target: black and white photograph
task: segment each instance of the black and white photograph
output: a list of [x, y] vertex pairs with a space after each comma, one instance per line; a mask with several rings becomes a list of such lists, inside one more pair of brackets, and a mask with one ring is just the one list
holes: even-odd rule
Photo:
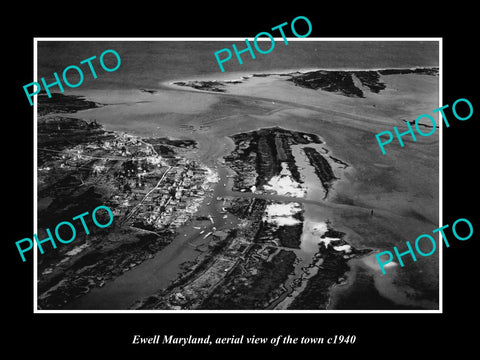
[[[52, 74], [80, 61], [79, 55], [98, 55], [92, 62], [97, 79], [83, 64], [83, 84], [73, 89], [55, 85], [37, 94], [37, 192], [38, 239], [48, 238], [47, 227], [61, 239], [72, 239], [72, 226], [55, 226], [68, 219], [75, 229], [75, 239], [54, 249], [50, 243], [42, 243], [43, 254], [37, 253], [38, 310], [439, 310], [439, 253], [413, 261], [411, 253], [380, 266], [375, 255], [396, 246], [401, 252], [408, 250], [405, 241], [439, 227], [439, 114], [432, 125], [426, 117], [415, 124], [422, 135], [404, 134], [387, 145], [388, 135], [376, 142], [376, 134], [395, 128], [406, 133], [417, 117], [440, 107], [440, 39], [369, 40], [353, 39], [292, 39], [286, 44], [278, 37], [272, 53], [253, 59], [248, 51], [242, 54], [243, 64], [232, 58], [223, 71], [209, 59], [216, 50], [232, 47], [230, 42], [210, 40], [58, 41], [38, 39], [38, 74]], [[86, 214], [88, 233], [82, 229], [81, 219], [70, 220], [103, 204], [111, 210], [111, 226], [98, 228]], [[79, 70], [64, 72], [66, 82], [76, 84], [82, 80]], [[257, 41], [259, 47], [267, 48], [271, 41]], [[100, 209], [96, 216], [104, 216], [107, 223], [109, 215]]]
[[478, 241], [478, 189], [475, 163], [479, 113], [475, 13], [471, 5], [460, 3], [447, 5], [348, 3], [292, 3], [262, 4], [256, 3], [58, 4], [54, 2], [13, 6], [4, 22], [2, 163], [4, 284], [2, 293], [5, 352], [20, 355], [31, 348], [35, 357], [54, 359], [70, 356], [97, 358], [160, 358], [198, 356], [223, 359], [227, 356], [337, 358], [383, 356], [438, 357], [450, 350], [467, 354], [476, 344], [475, 320]]

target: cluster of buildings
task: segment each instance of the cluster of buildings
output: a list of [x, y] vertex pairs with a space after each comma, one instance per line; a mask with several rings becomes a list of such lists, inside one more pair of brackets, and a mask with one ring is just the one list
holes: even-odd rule
[[111, 152], [115, 155], [135, 157], [139, 157], [152, 156], [157, 155], [152, 145], [144, 142], [139, 138], [135, 136], [126, 133], [122, 133], [113, 139], [105, 140], [101, 145], [102, 148]]
[[125, 164], [121, 172], [114, 172], [114, 177], [122, 191], [116, 193], [111, 200], [116, 203], [115, 215], [127, 220], [128, 224], [140, 228], [152, 231], [175, 228], [183, 224], [197, 211], [207, 192], [213, 191], [212, 182], [207, 181], [207, 177], [211, 170], [201, 167], [193, 160], [178, 158], [174, 166], [171, 157], [166, 165], [160, 156], [156, 156], [153, 162], [150, 156], [140, 160], [130, 161]]
[[167, 172], [158, 190], [154, 191], [143, 204], [135, 217], [138, 225], [139, 221], [148, 227], [152, 227], [156, 229], [175, 228], [185, 223], [198, 209], [205, 196], [206, 192], [213, 191], [211, 184], [206, 182], [206, 177], [208, 170], [200, 167], [193, 160], [186, 160], [184, 165], [173, 167]]
[[[105, 188], [111, 190], [109, 200], [114, 216], [130, 225], [147, 230], [153, 231], [178, 227], [185, 222], [197, 211], [207, 192], [213, 191], [213, 185], [216, 181], [212, 170], [200, 166], [196, 161], [173, 155], [163, 156], [159, 155], [152, 144], [146, 142], [135, 136], [127, 134], [119, 134], [114, 137], [110, 137], [96, 143], [81, 144], [67, 150], [62, 157], [61, 165], [77, 167], [83, 167], [88, 176], [93, 178], [96, 184], [103, 184]], [[85, 162], [94, 160], [85, 168]]]

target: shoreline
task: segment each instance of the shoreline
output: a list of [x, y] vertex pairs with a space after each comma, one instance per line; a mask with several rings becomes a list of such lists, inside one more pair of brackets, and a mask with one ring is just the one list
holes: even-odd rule
[[203, 80], [206, 81], [235, 81], [246, 80], [256, 76], [272, 76], [276, 75], [283, 76], [296, 73], [304, 74], [309, 72], [324, 71], [356, 72], [365, 71], [405, 70], [413, 71], [420, 69], [440, 69], [439, 65], [433, 66], [429, 66], [417, 65], [419, 66], [401, 67], [385, 67], [363, 68], [340, 67], [320, 68], [297, 68], [273, 70], [266, 72], [237, 71], [235, 72], [225, 73], [215, 74], [198, 76], [194, 76], [187, 78], [162, 80], [159, 84], [166, 85], [171, 85], [175, 82], [196, 80], [199, 81]]
[[[195, 89], [188, 87], [162, 83], [160, 85], [168, 91], [175, 90], [183, 90], [213, 95], [206, 98], [201, 99], [201, 96], [189, 96], [184, 98], [198, 98], [203, 103], [217, 97], [221, 99], [223, 94], [229, 97], [238, 98], [242, 96], [244, 98], [232, 100], [226, 97], [217, 102], [212, 102], [212, 108], [203, 108], [198, 111], [199, 116], [188, 113], [183, 113], [178, 117], [181, 122], [179, 127], [173, 123], [174, 117], [171, 118], [173, 124], [169, 124], [170, 118], [165, 117], [165, 123], [167, 123], [159, 133], [169, 134], [169, 138], [175, 139], [178, 138], [178, 134], [183, 133], [186, 137], [195, 138], [199, 137], [205, 146], [205, 150], [200, 156], [205, 157], [219, 153], [217, 146], [211, 148], [207, 141], [209, 136], [220, 136], [219, 140], [223, 137], [227, 137], [231, 132], [238, 133], [258, 132], [259, 130], [271, 128], [273, 123], [284, 129], [289, 131], [304, 132], [318, 135], [328, 140], [329, 148], [334, 149], [334, 155], [352, 166], [349, 171], [353, 169], [348, 177], [332, 188], [329, 196], [337, 196], [337, 186], [339, 191], [338, 200], [333, 204], [324, 204], [328, 209], [325, 216], [333, 216], [336, 224], [341, 220], [347, 222], [343, 227], [350, 230], [352, 235], [351, 239], [358, 245], [364, 237], [365, 239], [364, 248], [382, 249], [382, 242], [374, 237], [375, 231], [382, 227], [373, 223], [369, 220], [371, 226], [369, 231], [374, 238], [373, 244], [379, 244], [379, 246], [372, 246], [372, 241], [364, 236], [366, 233], [356, 233], [359, 229], [358, 222], [363, 219], [363, 209], [366, 213], [370, 208], [374, 208], [376, 213], [384, 215], [390, 219], [392, 215], [400, 216], [402, 212], [412, 208], [409, 204], [403, 204], [400, 210], [386, 213], [385, 209], [376, 207], [383, 202], [376, 201], [372, 194], [376, 194], [378, 188], [381, 194], [389, 195], [396, 187], [388, 182], [389, 177], [391, 172], [399, 166], [395, 165], [391, 166], [386, 171], [381, 170], [376, 171], [365, 173], [365, 169], [374, 167], [370, 162], [367, 162], [370, 152], [364, 149], [351, 150], [354, 145], [364, 144], [362, 135], [366, 125], [368, 125], [368, 130], [377, 126], [380, 122], [376, 123], [376, 113], [362, 118], [362, 114], [352, 114], [353, 119], [347, 116], [350, 112], [343, 113], [337, 112], [334, 114], [326, 110], [321, 111], [308, 105], [317, 97], [314, 91], [312, 97], [306, 100], [307, 105], [301, 103], [301, 98], [297, 99], [288, 99], [284, 100], [275, 98], [269, 99], [262, 98], [262, 91], [269, 87], [273, 88], [277, 85], [281, 84], [282, 77], [280, 72], [265, 74], [249, 74], [249, 77], [240, 80], [246, 84], [242, 90], [246, 94], [226, 93], [209, 91]], [[115, 114], [125, 110], [128, 106], [133, 104], [145, 107], [153, 112], [145, 112], [148, 117], [143, 118], [138, 117], [139, 121], [156, 117], [154, 110], [160, 114], [172, 111], [175, 113], [176, 108], [172, 110], [170, 108], [166, 109], [163, 100], [167, 98], [166, 91], [137, 88], [124, 93], [121, 89], [114, 95], [114, 99], [118, 99], [122, 102], [122, 98], [125, 94], [125, 102], [114, 104], [102, 104], [103, 106], [112, 105], [113, 112], [108, 115], [113, 118]], [[332, 99], [333, 106], [338, 102], [343, 102], [345, 98], [336, 97], [335, 99], [329, 94], [323, 92], [318, 95], [322, 101], [315, 103], [318, 108], [323, 107]], [[280, 89], [278, 94], [289, 96], [297, 94], [294, 89], [298, 89], [299, 94], [306, 94], [309, 90], [301, 89], [288, 86]], [[365, 100], [358, 100], [358, 102], [349, 102], [346, 107], [340, 110], [347, 111], [349, 110], [348, 106], [364, 106], [365, 113], [372, 113], [368, 102], [362, 102]], [[386, 104], [387, 111], [377, 114], [384, 115], [387, 120], [388, 111], [397, 111], [397, 107], [392, 107], [400, 101], [396, 98], [391, 102], [392, 108], [389, 107], [390, 103]], [[129, 133], [126, 129], [132, 128], [137, 125], [124, 125], [120, 122], [116, 123], [111, 122], [110, 126], [120, 124], [121, 126], [118, 131]], [[252, 117], [243, 123], [239, 123], [238, 129], [234, 124], [237, 118], [245, 114]], [[128, 112], [126, 116], [122, 115], [128, 121], [137, 119], [136, 112]], [[93, 109], [86, 112], [80, 111], [76, 117], [81, 117], [89, 112], [94, 116], [100, 111]], [[235, 106], [234, 109], [248, 109], [240, 111], [235, 117], [226, 112], [231, 110], [231, 106]], [[233, 74], [225, 74], [225, 84], [233, 88], [235, 84], [228, 84], [238, 79], [226, 79]], [[402, 82], [416, 84], [416, 80], [413, 80], [413, 76], [402, 78]], [[257, 83], [263, 86], [254, 94], [248, 94], [248, 91], [254, 88]], [[351, 119], [362, 125], [361, 132], [356, 132], [357, 128], [352, 125]], [[396, 235], [401, 236], [405, 231], [396, 231], [389, 229], [394, 236], [392, 241], [395, 241]], [[427, 81], [431, 83], [439, 80], [424, 78], [419, 80], [421, 85]], [[359, 197], [353, 197], [356, 193], [356, 189], [359, 184], [364, 187], [358, 189], [364, 191], [359, 193]], [[372, 175], [374, 182], [374, 186], [366, 185], [365, 181], [370, 179]], [[179, 92], [168, 97], [177, 99], [182, 96]], [[352, 131], [343, 133], [342, 130], [346, 124]], [[352, 147], [341, 147], [346, 141], [351, 142]], [[322, 126], [318, 123], [314, 121], [317, 114], [322, 122]], [[361, 179], [356, 179], [357, 175], [361, 176], [366, 174], [368, 178]], [[296, 108], [306, 109], [305, 114], [300, 111], [294, 112]], [[98, 96], [107, 96], [103, 90], [98, 90], [103, 93]], [[100, 124], [105, 120], [110, 118], [106, 117], [104, 119], [100, 118]], [[247, 80], [257, 79], [257, 82], [252, 81], [248, 84]], [[357, 221], [353, 225], [349, 225], [351, 220]], [[345, 190], [349, 184], [353, 184], [350, 189]], [[314, 113], [308, 113], [307, 110], [317, 111]], [[162, 125], [162, 119], [160, 118], [158, 125]], [[386, 166], [384, 161], [380, 161], [381, 165]], [[258, 110], [261, 106], [266, 112]], [[210, 115], [210, 111], [215, 111], [214, 115]], [[347, 136], [350, 136], [352, 140], [346, 140]], [[270, 77], [262, 82], [263, 77]], [[407, 85], [401, 90], [408, 90]], [[337, 121], [341, 115], [342, 122]], [[215, 124], [215, 120], [223, 120]], [[152, 121], [152, 126], [158, 123]], [[310, 122], [307, 121], [307, 117], [311, 118]], [[221, 108], [223, 112], [216, 112]], [[205, 112], [205, 119], [201, 118]], [[343, 219], [342, 215], [349, 215]], [[327, 71], [336, 71], [329, 68]], [[370, 124], [364, 123], [367, 119]], [[392, 95], [386, 94], [387, 98]], [[84, 98], [90, 99], [89, 95]], [[144, 123], [138, 122], [139, 126]], [[152, 104], [141, 104], [145, 102]], [[280, 91], [285, 91], [285, 93], [280, 93]], [[384, 98], [374, 98], [381, 100]], [[258, 103], [258, 108], [254, 106]], [[351, 154], [353, 150], [356, 154]], [[362, 156], [357, 156], [359, 152]], [[345, 210], [345, 212], [341, 211], [341, 208]], [[261, 120], [253, 122], [252, 120]], [[283, 73], [287, 75], [291, 73]], [[409, 101], [407, 97], [405, 101]], [[321, 212], [317, 212], [322, 216]], [[395, 80], [398, 78], [391, 78]], [[145, 124], [149, 125], [147, 121]]]
[[[298, 200], [295, 196], [290, 196], [280, 203], [274, 202], [269, 194], [262, 200], [256, 192], [250, 194], [248, 190], [254, 179], [244, 186], [238, 186], [232, 197], [233, 208], [228, 207], [227, 211], [238, 217], [254, 221], [247, 227], [258, 229], [252, 235], [254, 239], [240, 242], [251, 250], [241, 254], [242, 261], [232, 264], [222, 263], [229, 273], [209, 289], [205, 283], [212, 283], [212, 278], [219, 276], [211, 274], [212, 263], [217, 261], [213, 255], [204, 254], [211, 266], [196, 264], [195, 268], [202, 267], [204, 272], [197, 275], [195, 269], [186, 270], [167, 290], [138, 302], [133, 308], [138, 309], [227, 309], [231, 310], [251, 308], [251, 310], [259, 309], [260, 304], [269, 309], [285, 301], [292, 303], [292, 293], [298, 292], [294, 298], [304, 299], [300, 306], [303, 310], [326, 309], [326, 299], [330, 298], [330, 285], [342, 282], [345, 275], [343, 270], [349, 269], [348, 262], [353, 257], [358, 257], [371, 252], [370, 248], [354, 247], [345, 240], [346, 233], [332, 229], [327, 218], [324, 231], [325, 243], [321, 254], [321, 248], [310, 250], [301, 244], [309, 239], [304, 238], [303, 209], [301, 217], [297, 218], [302, 228], [299, 234], [297, 222], [272, 225], [264, 218], [269, 206], [285, 205]], [[224, 159], [226, 164], [235, 164], [239, 161], [244, 162], [250, 158], [250, 153], [259, 154], [264, 158], [270, 158], [269, 171], [255, 171], [256, 184], [263, 194], [261, 185], [258, 180], [282, 174], [287, 175], [285, 169], [280, 170], [280, 163], [292, 163], [293, 158], [287, 149], [299, 141], [307, 146], [313, 142], [324, 143], [314, 134], [288, 131], [280, 127], [271, 127], [259, 132], [257, 131], [236, 134], [232, 136], [236, 145], [235, 151]], [[342, 263], [343, 267], [336, 272], [329, 268], [320, 274], [312, 274], [304, 279], [304, 266], [315, 267], [315, 262], [326, 257], [336, 259], [334, 263]], [[256, 144], [261, 141], [260, 134], [266, 139], [279, 138], [283, 139], [282, 150], [277, 147], [281, 144], [275, 141], [277, 152], [272, 151], [272, 156], [268, 156], [266, 147], [260, 152]], [[230, 257], [237, 259], [239, 255], [234, 249], [242, 234], [237, 234], [225, 245], [228, 250], [222, 254], [224, 260]], [[269, 263], [278, 261], [283, 266], [274, 283], [270, 283], [267, 268]], [[256, 295], [240, 296], [238, 286], [246, 291], [254, 284], [261, 284], [262, 291], [256, 290]], [[321, 296], [324, 300], [313, 307], [306, 305], [311, 297]], [[313, 284], [317, 277], [328, 278], [328, 284], [319, 288]], [[242, 184], [246, 181], [241, 174], [250, 173], [243, 168], [237, 171]], [[242, 209], [257, 209], [257, 215], [246, 215]], [[259, 262], [254, 260], [266, 251], [271, 254]], [[297, 286], [299, 281], [304, 282], [302, 290], [308, 289], [306, 296]], [[291, 259], [284, 263], [278, 259], [277, 255]], [[286, 243], [282, 232], [297, 239], [289, 238]], [[249, 198], [237, 197], [241, 192]], [[267, 295], [266, 289], [270, 289], [273, 295]], [[285, 138], [296, 139], [293, 144]], [[202, 296], [192, 296], [202, 291]], [[208, 279], [203, 279], [208, 273]], [[276, 154], [283, 154], [277, 158]]]
[[[48, 198], [49, 202], [38, 209], [39, 227], [44, 228], [63, 213], [65, 201], [75, 199], [83, 204], [90, 201], [106, 203], [113, 209], [117, 224], [108, 232], [97, 231], [91, 239], [82, 238], [57, 250], [43, 255], [36, 263], [37, 269], [38, 309], [67, 308], [92, 290], [107, 286], [124, 273], [148, 260], [168, 246], [177, 235], [178, 228], [191, 218], [190, 214], [199, 203], [204, 201], [216, 180], [210, 177], [212, 170], [204, 165], [184, 159], [181, 149], [189, 149], [195, 142], [154, 137], [144, 138], [120, 130], [112, 131], [93, 121], [70, 117], [71, 113], [63, 110], [70, 99], [77, 101], [77, 97], [62, 96], [63, 103], [48, 103], [53, 109], [51, 113], [39, 115], [38, 121], [40, 142], [38, 170], [42, 172], [39, 178], [39, 194], [36, 201]], [[168, 208], [167, 202], [159, 207], [159, 191], [151, 195], [165, 178], [165, 182], [177, 184], [170, 171], [174, 165], [176, 174], [179, 163], [190, 170], [181, 172], [193, 184], [198, 184], [202, 190], [193, 194], [191, 189], [182, 199], [185, 210], [180, 214], [173, 208], [171, 215], [174, 221], [167, 226], [161, 211], [154, 226], [150, 224], [150, 217], [158, 214], [161, 207]], [[59, 184], [64, 183], [69, 178], [67, 189], [59, 190]], [[65, 141], [50, 140], [51, 135], [56, 135]], [[75, 166], [82, 166], [82, 173], [75, 172]], [[180, 207], [180, 199], [177, 193], [174, 198]], [[140, 168], [133, 166], [133, 160]]]

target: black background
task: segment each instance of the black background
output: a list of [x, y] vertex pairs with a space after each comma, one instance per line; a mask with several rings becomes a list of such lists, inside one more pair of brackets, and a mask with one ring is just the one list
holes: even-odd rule
[[[112, 3], [104, 7], [77, 3], [57, 5], [51, 2], [22, 8], [14, 5], [4, 17], [12, 17], [13, 22], [3, 21], [4, 49], [2, 53], [3, 129], [2, 133], [3, 247], [3, 278], [6, 284], [2, 291], [3, 329], [2, 342], [18, 354], [33, 349], [33, 356], [59, 358], [74, 354], [96, 356], [102, 354], [134, 356], [148, 352], [160, 357], [170, 352], [190, 354], [227, 352], [236, 354], [266, 351], [276, 355], [308, 351], [317, 358], [327, 354], [378, 356], [433, 354], [448, 349], [465, 351], [475, 345], [475, 314], [477, 309], [475, 260], [477, 255], [479, 236], [478, 216], [473, 206], [478, 197], [476, 186], [476, 144], [480, 107], [474, 88], [478, 82], [474, 12], [473, 6], [456, 2], [448, 7], [421, 7], [417, 4], [350, 5], [343, 3], [332, 6], [322, 3], [297, 5], [289, 2], [267, 6], [267, 11], [260, 11], [258, 4], [253, 5], [243, 2], [204, 3], [171, 5], [166, 3]], [[33, 259], [27, 257], [27, 262], [21, 263], [14, 242], [33, 233], [33, 111], [26, 100], [22, 86], [33, 81], [33, 37], [230, 37], [249, 37], [301, 15], [308, 17], [313, 27], [312, 37], [443, 37], [443, 104], [451, 104], [459, 98], [468, 98], [474, 106], [474, 116], [467, 121], [450, 120], [450, 128], [444, 129], [443, 166], [443, 224], [451, 224], [459, 218], [468, 218], [474, 225], [474, 236], [466, 242], [452, 240], [450, 249], [444, 248], [443, 275], [444, 314], [136, 314], [33, 314]], [[356, 335], [357, 342], [353, 345], [278, 346], [201, 346], [131, 345], [134, 333], [144, 336], [163, 334], [206, 336], [254, 335], [266, 337], [289, 334], [293, 336], [326, 337], [337, 335]]]

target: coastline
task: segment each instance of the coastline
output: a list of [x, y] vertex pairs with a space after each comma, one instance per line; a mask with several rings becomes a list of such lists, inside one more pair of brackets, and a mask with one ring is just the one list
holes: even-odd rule
[[427, 66], [420, 65], [416, 66], [412, 66], [404, 67], [400, 66], [394, 67], [380, 67], [364, 68], [342, 67], [332, 67], [324, 68], [320, 67], [304, 68], [295, 68], [272, 70], [265, 72], [239, 71], [220, 73], [215, 73], [198, 76], [190, 76], [186, 78], [167, 79], [158, 83], [163, 86], [173, 85], [176, 82], [184, 82], [192, 80], [199, 81], [223, 81], [228, 82], [244, 80], [248, 80], [256, 75], [263, 76], [271, 76], [278, 75], [282, 76], [299, 73], [302, 74], [309, 72], [324, 71], [358, 72], [367, 71], [401, 70], [432, 69], [438, 69], [440, 66]]
[[[218, 181], [211, 170], [179, 157], [173, 150], [195, 146], [195, 142], [178, 141], [161, 138], [142, 138], [120, 131], [107, 131], [98, 123], [70, 117], [73, 105], [83, 107], [80, 98], [61, 95], [62, 103], [50, 102], [51, 112], [40, 116], [38, 120], [39, 131], [38, 200], [42, 204], [38, 209], [39, 229], [43, 228], [77, 209], [84, 211], [85, 204], [92, 202], [97, 205], [107, 204], [114, 214], [114, 226], [108, 231], [97, 231], [90, 237], [81, 237], [74, 243], [60, 247], [55, 251], [41, 255], [37, 264], [39, 274], [38, 278], [39, 308], [45, 309], [70, 307], [76, 300], [94, 289], [102, 288], [122, 274], [150, 259], [173, 241], [176, 228], [189, 220], [188, 213], [195, 213], [199, 202], [203, 202], [211, 183]], [[178, 161], [198, 175], [183, 174], [192, 181], [201, 181], [202, 195], [192, 196], [185, 200], [182, 215], [171, 211], [172, 225], [162, 219], [162, 206], [158, 207], [158, 193], [161, 181], [173, 183], [172, 168]], [[157, 197], [156, 208], [153, 209], [152, 197]], [[152, 226], [152, 215], [158, 219]], [[72, 206], [67, 205], [69, 201], [73, 201]], [[87, 107], [92, 107], [85, 99]], [[69, 186], [59, 188], [60, 184]], [[163, 209], [170, 210], [166, 204]]]
[[[375, 124], [375, 119], [364, 118], [356, 127], [343, 119], [340, 123], [336, 121], [345, 115], [338, 111], [335, 116], [327, 116], [328, 112], [320, 112], [319, 107], [328, 107], [327, 102], [332, 101], [331, 107], [335, 107], [338, 101], [346, 102], [348, 106], [376, 101], [385, 95], [372, 95], [372, 99], [343, 99], [337, 94], [310, 92], [316, 95], [320, 94], [320, 101], [312, 97], [306, 98], [305, 103], [319, 103], [316, 108], [310, 108], [306, 111], [305, 106], [294, 99], [288, 103], [273, 99], [262, 99], [254, 94], [248, 97], [235, 94], [198, 90], [183, 86], [170, 86], [166, 85], [165, 91], [173, 90], [194, 93], [199, 103], [209, 98], [208, 104], [181, 110], [180, 114], [171, 117], [168, 113], [176, 110], [180, 107], [162, 103], [163, 99], [170, 98], [174, 99], [174, 95], [165, 96], [161, 90], [139, 89], [130, 91], [129, 102], [108, 104], [103, 109], [104, 119], [110, 119], [118, 113], [131, 107], [132, 111], [123, 115], [126, 120], [135, 120], [135, 125], [126, 124], [122, 131], [129, 132], [129, 128], [136, 129], [137, 124], [142, 126], [145, 119], [134, 110], [148, 109], [147, 115], [152, 117], [152, 122], [145, 125], [145, 132], [154, 124], [158, 123], [158, 129], [154, 133], [173, 138], [195, 138], [199, 140], [200, 153], [194, 156], [216, 163], [217, 157], [213, 161], [212, 154], [220, 154], [228, 148], [227, 143], [210, 145], [212, 136], [222, 139], [232, 135], [232, 128], [239, 132], [267, 129], [275, 123], [285, 129], [317, 134], [326, 139], [336, 158], [350, 165], [345, 178], [340, 180], [329, 192], [334, 204], [329, 207], [323, 207], [337, 225], [350, 218], [341, 219], [345, 212], [351, 216], [358, 216], [372, 208], [385, 219], [389, 219], [392, 214], [402, 213], [402, 208], [388, 209], [388, 201], [383, 209], [378, 207], [382, 202], [378, 197], [378, 189], [389, 195], [389, 188], [382, 189], [382, 177], [403, 168], [396, 165], [392, 166], [387, 159], [382, 158], [375, 161], [378, 165], [372, 172], [369, 159], [374, 150], [367, 147], [357, 151], [352, 147], [346, 147], [345, 144], [364, 144], [361, 140], [371, 129], [378, 129], [380, 124], [388, 123], [386, 119]], [[372, 249], [383, 249], [371, 239], [362, 244], [363, 234], [358, 231], [359, 223], [353, 223], [346, 232], [352, 240], [354, 245]], [[355, 189], [365, 185], [372, 175], [379, 177], [365, 195], [359, 196], [355, 193]], [[271, 79], [285, 80], [277, 74], [265, 76], [255, 76], [258, 81], [266, 80], [265, 88], [271, 86]], [[290, 86], [283, 88], [284, 96], [289, 97], [293, 88], [301, 94], [308, 94], [311, 90]], [[95, 117], [99, 110], [92, 109], [80, 112], [75, 117], [81, 117], [89, 114], [90, 118]], [[377, 225], [371, 231], [386, 231]], [[355, 119], [361, 119], [361, 114], [352, 114]], [[368, 106], [364, 106], [366, 115], [370, 113]], [[414, 157], [413, 161], [424, 155], [423, 150], [421, 154]], [[402, 164], [406, 155], [400, 153]], [[392, 241], [402, 237], [397, 234]], [[239, 84], [227, 84], [232, 88]], [[231, 114], [230, 109], [235, 109], [235, 114]], [[416, 226], [408, 233], [414, 233]], [[376, 239], [380, 236], [373, 234]]]

